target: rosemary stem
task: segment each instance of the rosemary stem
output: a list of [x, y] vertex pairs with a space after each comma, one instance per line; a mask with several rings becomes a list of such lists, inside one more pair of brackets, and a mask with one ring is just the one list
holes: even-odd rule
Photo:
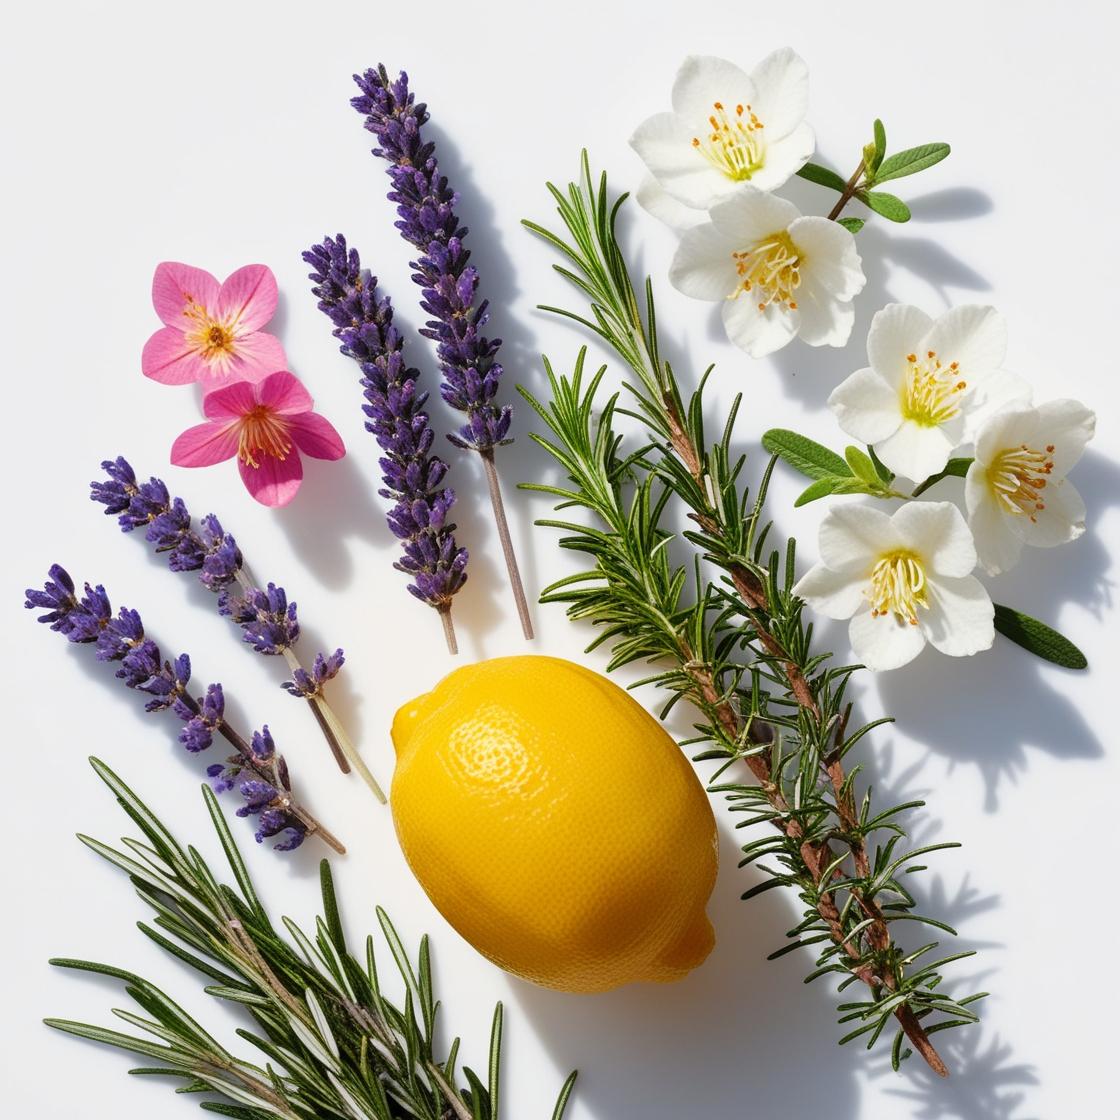
[[458, 655], [458, 645], [451, 613], [451, 606], [448, 601], [437, 608], [443, 628], [449, 654]]
[[488, 448], [479, 452], [484, 467], [490, 499], [511, 587], [525, 639], [532, 640], [534, 636], [529, 609], [508, 525], [495, 461], [493, 448]]
[[855, 193], [861, 176], [864, 170], [864, 162], [862, 158], [849, 179], [842, 193], [834, 206], [827, 216], [828, 220], [836, 220], [842, 212]]

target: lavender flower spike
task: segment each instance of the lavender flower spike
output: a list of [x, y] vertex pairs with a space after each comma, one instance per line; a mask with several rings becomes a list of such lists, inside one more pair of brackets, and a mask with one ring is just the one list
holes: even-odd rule
[[387, 161], [391, 188], [387, 198], [397, 204], [398, 230], [421, 254], [412, 264], [414, 281], [422, 288], [421, 308], [430, 316], [422, 333], [436, 341], [442, 377], [441, 394], [448, 405], [467, 414], [467, 423], [448, 438], [458, 446], [479, 452], [484, 464], [492, 506], [512, 589], [526, 639], [532, 639], [532, 625], [505, 514], [494, 459], [494, 447], [508, 442], [511, 409], [495, 403], [503, 369], [497, 357], [502, 340], [487, 338], [482, 332], [489, 318], [489, 303], [478, 298], [479, 275], [464, 244], [468, 231], [455, 214], [459, 197], [439, 171], [433, 142], [423, 140], [421, 128], [430, 119], [425, 103], [417, 104], [404, 71], [392, 82], [383, 64], [353, 77], [361, 92], [350, 104], [365, 117], [365, 127], [378, 141], [373, 153]]
[[[270, 583], [263, 589], [251, 583], [238, 544], [212, 513], [200, 519], [197, 530], [182, 498], [172, 498], [164, 481], [154, 477], [140, 483], [131, 465], [120, 456], [101, 464], [108, 478], [90, 482], [91, 500], [103, 504], [107, 515], [115, 515], [123, 533], [141, 529], [157, 552], [168, 554], [168, 568], [178, 572], [196, 571], [203, 586], [218, 595], [218, 610], [240, 626], [243, 640], [261, 654], [283, 656], [294, 678], [284, 683], [285, 691], [307, 700], [341, 770], [348, 774], [353, 765], [381, 802], [386, 799], [323, 694], [322, 686], [329, 677], [319, 677], [317, 688], [300, 688], [297, 683], [310, 678], [293, 650], [300, 633], [295, 602], [289, 602], [283, 588]], [[337, 662], [331, 677], [335, 676], [343, 661], [341, 649], [328, 660]], [[324, 660], [324, 654], [317, 654], [316, 664]]]
[[340, 234], [302, 254], [314, 270], [310, 275], [320, 308], [332, 320], [341, 351], [359, 364], [365, 400], [366, 427], [375, 437], [384, 454], [380, 461], [384, 486], [378, 493], [395, 503], [386, 517], [391, 530], [402, 542], [403, 557], [394, 566], [413, 577], [408, 589], [414, 596], [439, 611], [451, 651], [457, 652], [450, 612], [452, 598], [465, 582], [468, 553], [457, 545], [449, 514], [456, 498], [452, 489], [442, 486], [448, 465], [431, 451], [434, 435], [424, 408], [428, 397], [418, 386], [419, 371], [405, 366], [402, 336], [393, 323], [393, 309], [388, 297], [379, 296], [376, 279], [362, 268], [358, 252]]
[[86, 584], [80, 598], [73, 580], [61, 566], [53, 565], [43, 589], [27, 589], [25, 607], [46, 611], [37, 619], [76, 644], [93, 644], [97, 660], [119, 663], [116, 675], [128, 687], [148, 695], [145, 709], [150, 712], [171, 710], [183, 724], [178, 737], [182, 747], [195, 754], [210, 748], [214, 734], [221, 734], [238, 752], [224, 763], [207, 769], [220, 792], [238, 786], [246, 804], [237, 810], [238, 816], [259, 815], [258, 843], [271, 836], [280, 836], [276, 849], [293, 850], [309, 833], [316, 833], [337, 852], [345, 852], [339, 840], [293, 800], [286, 764], [276, 752], [267, 728], [248, 742], [228, 725], [225, 716], [225, 699], [221, 684], [211, 684], [198, 699], [188, 691], [192, 673], [190, 659], [184, 653], [172, 661], [163, 659], [159, 646], [146, 635], [139, 612], [122, 607], [115, 617], [103, 586]]

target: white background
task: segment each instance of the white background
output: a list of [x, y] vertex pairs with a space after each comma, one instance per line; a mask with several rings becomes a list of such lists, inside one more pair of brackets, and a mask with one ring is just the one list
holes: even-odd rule
[[[410, 944], [432, 933], [445, 1021], [481, 1066], [492, 1001], [507, 1001], [506, 1117], [544, 1117], [565, 1071], [582, 1070], [571, 1120], [751, 1116], [1002, 1120], [1100, 1114], [1113, 1086], [1115, 833], [1115, 553], [1120, 544], [1116, 335], [1117, 77], [1114, 30], [1100, 3], [887, 5], [670, 3], [249, 5], [201, 2], [23, 5], [6, 13], [0, 73], [3, 127], [2, 292], [6, 484], [3, 912], [5, 1109], [10, 1116], [187, 1117], [194, 1106], [157, 1083], [129, 1081], [127, 1058], [47, 1032], [44, 1014], [101, 1020], [128, 1000], [113, 986], [51, 972], [48, 954], [79, 955], [133, 967], [216, 1020], [222, 1012], [133, 927], [144, 914], [124, 880], [71, 838], [75, 830], [112, 840], [125, 820], [83, 762], [93, 752], [120, 770], [182, 836], [215, 851], [195, 788], [199, 765], [174, 753], [172, 719], [150, 716], [90, 653], [35, 625], [19, 594], [57, 560], [139, 610], [164, 645], [192, 652], [199, 677], [223, 680], [245, 722], [270, 722], [308, 799], [351, 846], [335, 864], [349, 928], [364, 934], [382, 902]], [[551, 217], [542, 181], [570, 177], [584, 144], [620, 186], [635, 187], [641, 170], [625, 139], [643, 117], [666, 107], [674, 71], [686, 51], [717, 53], [747, 64], [788, 42], [809, 60], [821, 157], [847, 170], [879, 114], [895, 147], [945, 138], [954, 156], [932, 173], [896, 184], [914, 207], [910, 226], [871, 225], [859, 239], [869, 281], [845, 352], [793, 348], [753, 365], [725, 341], [708, 311], [667, 288], [672, 235], [632, 213], [632, 244], [658, 283], [665, 334], [687, 380], [715, 360], [713, 420], [736, 390], [746, 394], [739, 439], [758, 470], [757, 435], [769, 425], [796, 426], [836, 445], [840, 438], [823, 403], [832, 385], [861, 363], [868, 318], [888, 299], [907, 298], [934, 313], [955, 302], [993, 301], [1010, 320], [1010, 366], [1035, 381], [1039, 396], [1076, 395], [1099, 410], [1099, 437], [1077, 470], [1091, 525], [1078, 545], [1032, 554], [993, 594], [1057, 624], [1089, 653], [1090, 673], [1048, 669], [1006, 643], [969, 663], [926, 655], [906, 670], [860, 683], [862, 716], [896, 715], [864, 752], [880, 796], [928, 798], [913, 824], [919, 839], [961, 839], [964, 850], [937, 856], [923, 887], [926, 910], [954, 923], [979, 955], [952, 976], [991, 989], [982, 1024], [946, 1043], [954, 1078], [936, 1086], [915, 1062], [896, 1077], [882, 1056], [837, 1046], [831, 991], [802, 985], [807, 959], [763, 960], [794, 920], [794, 901], [775, 892], [743, 905], [734, 834], [725, 830], [722, 873], [710, 906], [719, 944], [707, 963], [682, 983], [581, 998], [537, 990], [498, 972], [463, 943], [432, 908], [402, 863], [388, 812], [331, 766], [309, 713], [278, 691], [283, 666], [243, 650], [193, 579], [168, 573], [140, 539], [122, 537], [85, 495], [100, 458], [124, 452], [142, 473], [162, 472], [198, 515], [214, 508], [237, 536], [256, 571], [287, 586], [306, 622], [303, 650], [343, 644], [349, 663], [332, 693], [377, 774], [392, 773], [387, 728], [394, 709], [450, 669], [435, 617], [405, 594], [375, 488], [373, 440], [363, 432], [354, 367], [339, 355], [310, 294], [299, 252], [326, 232], [345, 231], [397, 300], [402, 326], [421, 320], [379, 166], [349, 101], [353, 71], [379, 62], [408, 69], [432, 109], [442, 166], [465, 194], [462, 205], [509, 379], [540, 387], [539, 351], [569, 364], [578, 337], [531, 308], [564, 295], [545, 250], [518, 227], [521, 216]], [[273, 330], [352, 452], [340, 465], [309, 462], [303, 492], [279, 513], [253, 504], [229, 464], [196, 473], [167, 467], [169, 443], [198, 416], [194, 390], [160, 387], [139, 375], [140, 347], [158, 324], [149, 302], [150, 275], [160, 259], [190, 261], [222, 276], [251, 260], [274, 268], [283, 296]], [[465, 660], [526, 651], [510, 608], [476, 465], [451, 451], [472, 578], [454, 607]], [[514, 446], [499, 457], [530, 590], [571, 569], [550, 531], [529, 526], [548, 506], [514, 494], [513, 483], [547, 473], [520, 408]], [[316, 844], [290, 859], [250, 850], [251, 867], [275, 910], [306, 921], [316, 909]], [[772, 510], [812, 558], [819, 509], [790, 510], [798, 482], [779, 470]], [[536, 651], [578, 657], [589, 633], [538, 607]], [[819, 211], [830, 199], [802, 184], [796, 200]], [[411, 349], [435, 385], [426, 342]], [[843, 628], [822, 632], [847, 657]]]

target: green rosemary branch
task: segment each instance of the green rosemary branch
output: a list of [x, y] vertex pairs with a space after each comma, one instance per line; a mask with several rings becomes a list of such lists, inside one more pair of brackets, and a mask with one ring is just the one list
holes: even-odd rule
[[[55, 959], [51, 964], [119, 978], [142, 1013], [114, 1009], [114, 1014], [144, 1034], [129, 1034], [63, 1019], [45, 1020], [56, 1029], [144, 1056], [154, 1062], [131, 1073], [182, 1078], [180, 1092], [217, 1093], [224, 1101], [205, 1100], [202, 1109], [243, 1120], [498, 1120], [502, 1005], [494, 1009], [487, 1081], [464, 1066], [465, 1087], [458, 1087], [456, 1038], [441, 1061], [434, 1054], [438, 1002], [434, 999], [428, 938], [424, 937], [414, 966], [387, 915], [378, 907], [380, 929], [406, 987], [403, 1010], [382, 992], [371, 935], [360, 960], [347, 949], [328, 862], [320, 863], [323, 908], [313, 939], [285, 917], [286, 940], [267, 914], [211, 791], [204, 787], [205, 802], [237, 886], [221, 885], [194, 846], [181, 847], [148, 807], [105, 765], [94, 758], [91, 764], [148, 842], [124, 839], [125, 853], [82, 835], [81, 841], [129, 876], [140, 898], [156, 912], [152, 923], [138, 926], [158, 946], [207, 977], [207, 994], [241, 1006], [254, 1022], [255, 1030], [240, 1028], [236, 1033], [264, 1056], [256, 1062], [233, 1055], [158, 987], [126, 970], [81, 960]], [[552, 1118], [561, 1120], [575, 1077], [574, 1072], [563, 1085]]]
[[[775, 958], [801, 946], [817, 946], [812, 979], [835, 973], [842, 991], [858, 980], [868, 987], [867, 998], [840, 1003], [840, 1023], [852, 1025], [840, 1042], [864, 1037], [870, 1049], [893, 1020], [897, 1027], [892, 1053], [895, 1068], [914, 1048], [939, 1075], [949, 1072], [929, 1039], [937, 1031], [977, 1021], [969, 1006], [985, 993], [954, 1000], [940, 991], [943, 966], [970, 953], [930, 961], [938, 941], [905, 952], [894, 939], [893, 925], [904, 920], [955, 933], [941, 921], [919, 915], [901, 876], [923, 870], [922, 855], [954, 844], [937, 844], [898, 853], [906, 834], [898, 818], [921, 801], [873, 811], [869, 789], [860, 799], [854, 786], [860, 767], [847, 768], [847, 755], [875, 723], [850, 731], [846, 687], [857, 666], [830, 666], [830, 655], [813, 653], [812, 628], [791, 589], [795, 580], [795, 543], [767, 552], [763, 510], [772, 460], [752, 502], [740, 480], [745, 462], [730, 449], [740, 398], [736, 399], [720, 439], [709, 447], [704, 431], [704, 376], [686, 402], [670, 364], [660, 359], [651, 282], [639, 303], [614, 227], [624, 195], [611, 202], [605, 175], [595, 184], [584, 152], [581, 181], [562, 192], [550, 184], [568, 239], [526, 221], [565, 257], [556, 268], [587, 298], [588, 314], [548, 307], [590, 329], [621, 357], [637, 379], [623, 383], [633, 407], [622, 408], [616, 393], [595, 413], [604, 367], [585, 385], [583, 351], [570, 378], [557, 375], [546, 361], [552, 399], [546, 405], [521, 390], [551, 432], [534, 438], [566, 471], [570, 486], [526, 485], [590, 513], [590, 522], [542, 521], [565, 532], [560, 546], [586, 554], [595, 566], [546, 588], [541, 601], [566, 603], [569, 615], [603, 627], [593, 644], [612, 644], [610, 670], [639, 659], [668, 664], [648, 680], [673, 693], [661, 716], [684, 696], [704, 717], [691, 744], [706, 744], [697, 758], [723, 760], [717, 779], [741, 760], [755, 784], [724, 780], [711, 786], [743, 820], [738, 827], [767, 824], [769, 829], [743, 846], [743, 865], [754, 863], [769, 877], [743, 897], [780, 885], [794, 888], [806, 909]], [[694, 597], [686, 597], [687, 572], [669, 559], [670, 532], [661, 521], [671, 498], [683, 502], [695, 527], [682, 535], [696, 547]], [[653, 442], [625, 456], [612, 423], [617, 412], [641, 420]], [[701, 561], [720, 569], [721, 580], [709, 583], [701, 577]]]

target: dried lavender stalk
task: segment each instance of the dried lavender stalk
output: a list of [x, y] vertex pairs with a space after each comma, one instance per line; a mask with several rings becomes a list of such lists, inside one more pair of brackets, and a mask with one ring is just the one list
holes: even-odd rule
[[[284, 589], [272, 583], [261, 589], [249, 579], [241, 550], [212, 513], [201, 518], [197, 530], [182, 498], [172, 498], [164, 481], [154, 477], [141, 484], [131, 466], [122, 456], [101, 463], [108, 478], [90, 483], [90, 499], [106, 506], [106, 515], [115, 515], [123, 533], [142, 528], [157, 552], [168, 553], [168, 567], [174, 571], [196, 571], [203, 586], [218, 595], [218, 611], [241, 627], [243, 640], [261, 655], [283, 656], [292, 672], [292, 680], [284, 682], [285, 691], [308, 702], [342, 772], [349, 773], [352, 765], [382, 803], [386, 798], [324, 696], [324, 685], [338, 673], [345, 661], [341, 648], [328, 657], [318, 653], [310, 671], [303, 667], [293, 649], [300, 635], [296, 603], [288, 601]], [[241, 591], [232, 590], [235, 582]]]
[[94, 644], [97, 660], [121, 663], [116, 674], [128, 687], [149, 695], [146, 711], [171, 710], [183, 723], [178, 742], [193, 754], [210, 748], [215, 732], [232, 744], [237, 753], [222, 764], [213, 764], [206, 770], [219, 793], [236, 787], [246, 802], [237, 810], [237, 816], [257, 816], [256, 841], [279, 836], [275, 849], [289, 851], [299, 846], [308, 834], [316, 834], [339, 853], [346, 851], [341, 842], [293, 799], [289, 774], [282, 756], [278, 755], [267, 726], [247, 740], [226, 723], [222, 685], [210, 684], [204, 695], [195, 698], [187, 691], [191, 676], [191, 659], [183, 653], [172, 661], [164, 660], [158, 645], [146, 636], [139, 612], [122, 607], [114, 618], [111, 605], [103, 586], [86, 584], [79, 599], [72, 578], [60, 565], [54, 564], [42, 589], [26, 589], [25, 608], [45, 610], [37, 619], [76, 644]]
[[384, 454], [380, 461], [384, 486], [378, 493], [396, 503], [386, 516], [390, 529], [402, 542], [402, 558], [393, 565], [413, 578], [408, 588], [414, 596], [439, 611], [451, 653], [457, 652], [451, 616], [451, 600], [466, 580], [467, 551], [457, 545], [449, 515], [456, 498], [453, 490], [442, 485], [448, 465], [431, 451], [434, 434], [424, 407], [429, 396], [418, 387], [419, 372], [405, 364], [402, 335], [394, 325], [391, 301], [378, 293], [376, 278], [362, 268], [358, 252], [340, 234], [312, 247], [302, 257], [315, 270], [309, 275], [321, 310], [331, 319], [342, 352], [359, 364], [365, 401], [366, 427], [375, 437]]
[[495, 447], [508, 443], [511, 409], [495, 403], [503, 369], [497, 357], [502, 340], [488, 338], [481, 333], [489, 318], [489, 301], [478, 299], [479, 275], [464, 244], [468, 231], [454, 212], [460, 197], [439, 172], [434, 143], [424, 141], [420, 130], [429, 118], [426, 105], [416, 103], [404, 71], [392, 82], [384, 65], [353, 77], [362, 93], [350, 102], [365, 118], [365, 127], [378, 139], [373, 153], [385, 160], [392, 187], [387, 198], [397, 204], [398, 231], [421, 254], [412, 264], [414, 281], [422, 288], [421, 306], [430, 317], [422, 333], [436, 341], [442, 377], [441, 395], [448, 404], [467, 415], [467, 422], [449, 439], [459, 447], [479, 452], [484, 465], [494, 516], [525, 639], [533, 638], [532, 623], [506, 519], [494, 457]]

